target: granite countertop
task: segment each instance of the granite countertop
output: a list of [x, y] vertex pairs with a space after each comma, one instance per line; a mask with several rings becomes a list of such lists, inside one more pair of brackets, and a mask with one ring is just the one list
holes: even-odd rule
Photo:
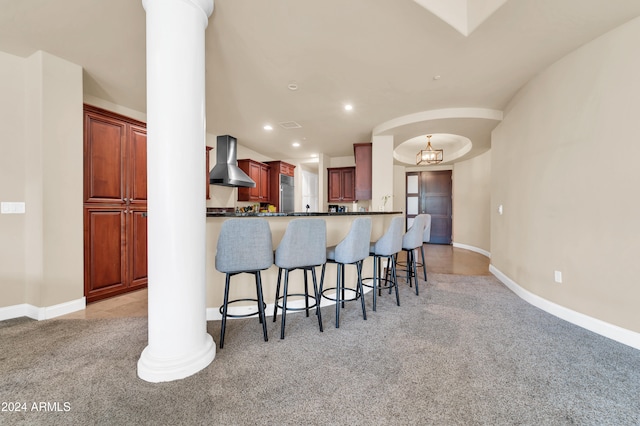
[[255, 213], [251, 212], [240, 213], [220, 211], [207, 211], [207, 217], [299, 217], [332, 216], [356, 216], [360, 215], [367, 216], [374, 215], [397, 214], [401, 214], [403, 213], [398, 211], [394, 212], [379, 211], [361, 212], [312, 212], [308, 213], [304, 212], [278, 213]]

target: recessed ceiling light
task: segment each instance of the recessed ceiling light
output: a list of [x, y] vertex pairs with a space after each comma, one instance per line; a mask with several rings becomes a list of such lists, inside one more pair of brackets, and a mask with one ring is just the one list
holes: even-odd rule
[[287, 86], [289, 90], [294, 91], [298, 90], [298, 86], [297, 83], [293, 82], [292, 82], [287, 85]]
[[354, 107], [350, 104], [346, 104], [344, 107], [345, 110], [347, 111], [351, 111], [353, 108]]
[[314, 154], [316, 153], [312, 154], [311, 155], [312, 158], [317, 158], [318, 156], [318, 154]]
[[273, 127], [270, 125], [268, 124], [263, 127], [265, 131], [266, 130], [269, 131], [273, 130]]
[[298, 142], [293, 142], [292, 145], [294, 147], [299, 147], [300, 145], [300, 143]]
[[442, 77], [439, 75], [435, 75], [433, 78], [433, 80], [438, 80]]

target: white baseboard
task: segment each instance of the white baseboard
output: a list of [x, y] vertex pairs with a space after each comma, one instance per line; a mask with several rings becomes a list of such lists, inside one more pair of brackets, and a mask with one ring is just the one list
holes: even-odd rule
[[44, 320], [53, 318], [81, 310], [86, 309], [86, 300], [84, 296], [83, 298], [47, 307], [37, 307], [30, 304], [23, 304], [0, 308], [0, 321], [21, 317], [28, 317], [37, 320]]
[[603, 321], [572, 310], [547, 300], [524, 289], [495, 267], [490, 264], [489, 271], [512, 291], [521, 298], [531, 304], [559, 318], [598, 334], [624, 344], [640, 350], [640, 333], [635, 332]]
[[464, 249], [479, 253], [483, 255], [488, 258], [491, 258], [491, 253], [483, 249], [473, 246], [459, 243], [453, 242], [453, 247]]

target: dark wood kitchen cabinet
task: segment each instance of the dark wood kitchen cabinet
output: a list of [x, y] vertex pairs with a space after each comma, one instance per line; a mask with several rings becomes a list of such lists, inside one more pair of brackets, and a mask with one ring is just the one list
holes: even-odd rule
[[372, 196], [372, 143], [358, 143], [353, 145], [354, 149], [355, 165], [355, 200], [371, 200]]
[[257, 185], [253, 188], [238, 188], [238, 201], [249, 201], [263, 203], [270, 203], [270, 168], [267, 164], [248, 159], [243, 159], [238, 161], [238, 167], [246, 173]]
[[328, 178], [328, 202], [351, 202], [356, 200], [355, 195], [355, 167], [343, 167], [339, 168], [327, 168]]
[[84, 242], [85, 296], [88, 303], [145, 287], [147, 283], [147, 169], [146, 165], [147, 149], [146, 124], [101, 109], [85, 105], [84, 110]]
[[270, 167], [270, 203], [276, 207], [276, 211], [280, 212], [282, 207], [281, 205], [280, 188], [281, 183], [280, 180], [280, 176], [282, 175], [294, 177], [295, 166], [291, 164], [281, 161], [270, 161], [265, 163]]
[[210, 169], [210, 151], [213, 150], [213, 147], [206, 146], [205, 148], [206, 162], [206, 177], [205, 175], [206, 181], [206, 199], [209, 200], [210, 198], [210, 181], [209, 177]]

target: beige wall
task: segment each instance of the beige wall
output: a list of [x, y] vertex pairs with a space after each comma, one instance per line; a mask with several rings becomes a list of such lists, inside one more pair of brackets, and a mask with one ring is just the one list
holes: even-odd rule
[[25, 59], [12, 57], [4, 54], [0, 55], [0, 84], [8, 95], [0, 100], [0, 120], [3, 136], [0, 141], [3, 153], [0, 171], [0, 198], [4, 201], [21, 201], [26, 203], [26, 215], [0, 215], [0, 231], [3, 235], [2, 254], [0, 258], [0, 280], [3, 289], [0, 308], [25, 303], [38, 307], [50, 306], [83, 298], [82, 171], [82, 69], [78, 66], [43, 52], [37, 52]]
[[[25, 147], [26, 132], [25, 101], [24, 87], [25, 81], [25, 63], [24, 59], [0, 52], [0, 118], [0, 202], [25, 201], [26, 152]], [[24, 303], [25, 291], [25, 249], [26, 215], [0, 215], [0, 278], [0, 307], [9, 306]]]
[[486, 252], [491, 252], [490, 230], [491, 216], [491, 158], [490, 151], [469, 160], [455, 164], [453, 171], [453, 240], [454, 244], [460, 244], [480, 249]]
[[[638, 136], [640, 132], [640, 56], [638, 52], [640, 17], [573, 52], [541, 73], [524, 87], [507, 108], [503, 122], [493, 131], [491, 157], [492, 178], [491, 223], [491, 243], [492, 265], [524, 289], [547, 300], [589, 316], [640, 333], [640, 316], [638, 312], [640, 264], [637, 259], [640, 248], [640, 201], [637, 196], [640, 177]], [[563, 283], [554, 283], [555, 270], [562, 271]], [[496, 209], [502, 203], [505, 214], [499, 215]]]

